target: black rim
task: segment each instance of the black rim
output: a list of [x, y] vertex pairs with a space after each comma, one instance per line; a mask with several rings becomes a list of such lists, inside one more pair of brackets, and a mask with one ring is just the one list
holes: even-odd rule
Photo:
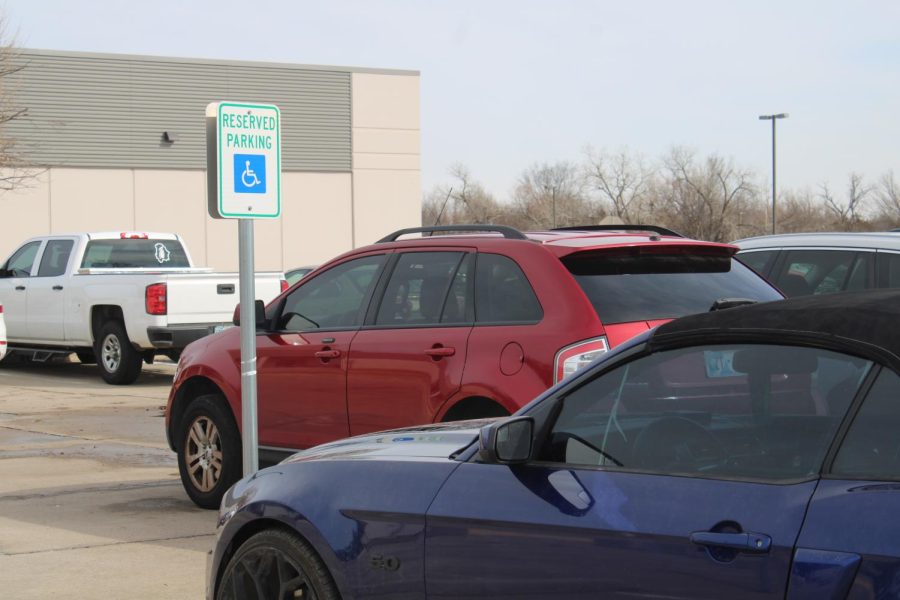
[[298, 599], [315, 600], [317, 596], [308, 577], [297, 561], [280, 550], [272, 547], [262, 547], [253, 549], [243, 554], [240, 558], [230, 569], [224, 582], [221, 597], [225, 600], [289, 600]]

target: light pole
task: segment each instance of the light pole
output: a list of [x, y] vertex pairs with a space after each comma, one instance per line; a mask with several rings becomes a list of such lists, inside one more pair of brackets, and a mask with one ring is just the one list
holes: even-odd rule
[[776, 234], [776, 120], [789, 117], [788, 113], [778, 113], [780, 114], [762, 115], [759, 116], [759, 120], [771, 120], [772, 124], [772, 234]]

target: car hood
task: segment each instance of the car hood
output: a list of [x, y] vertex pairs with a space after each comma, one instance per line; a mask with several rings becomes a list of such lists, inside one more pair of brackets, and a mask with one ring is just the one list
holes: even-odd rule
[[362, 460], [385, 459], [424, 458], [448, 459], [469, 445], [477, 439], [480, 428], [497, 419], [481, 419], [406, 428], [363, 435], [321, 445], [300, 452], [286, 459], [283, 463], [290, 463], [314, 460], [340, 460], [355, 459]]

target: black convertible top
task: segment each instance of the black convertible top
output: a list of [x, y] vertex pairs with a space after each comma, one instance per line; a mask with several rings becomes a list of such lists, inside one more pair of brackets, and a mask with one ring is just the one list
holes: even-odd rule
[[825, 347], [877, 359], [891, 365], [894, 370], [900, 371], [900, 289], [837, 293], [819, 296], [807, 296], [779, 301], [755, 304], [684, 317], [660, 326], [652, 335], [647, 344], [653, 348], [669, 347], [697, 341], [720, 342], [733, 342], [737, 341], [777, 343], [781, 342]]

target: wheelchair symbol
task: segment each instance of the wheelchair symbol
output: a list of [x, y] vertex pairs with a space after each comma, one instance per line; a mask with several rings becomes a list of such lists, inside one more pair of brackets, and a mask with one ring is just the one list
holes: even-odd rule
[[261, 183], [257, 177], [255, 172], [250, 166], [250, 162], [248, 159], [245, 163], [245, 168], [241, 176], [241, 180], [245, 187], [251, 188]]

